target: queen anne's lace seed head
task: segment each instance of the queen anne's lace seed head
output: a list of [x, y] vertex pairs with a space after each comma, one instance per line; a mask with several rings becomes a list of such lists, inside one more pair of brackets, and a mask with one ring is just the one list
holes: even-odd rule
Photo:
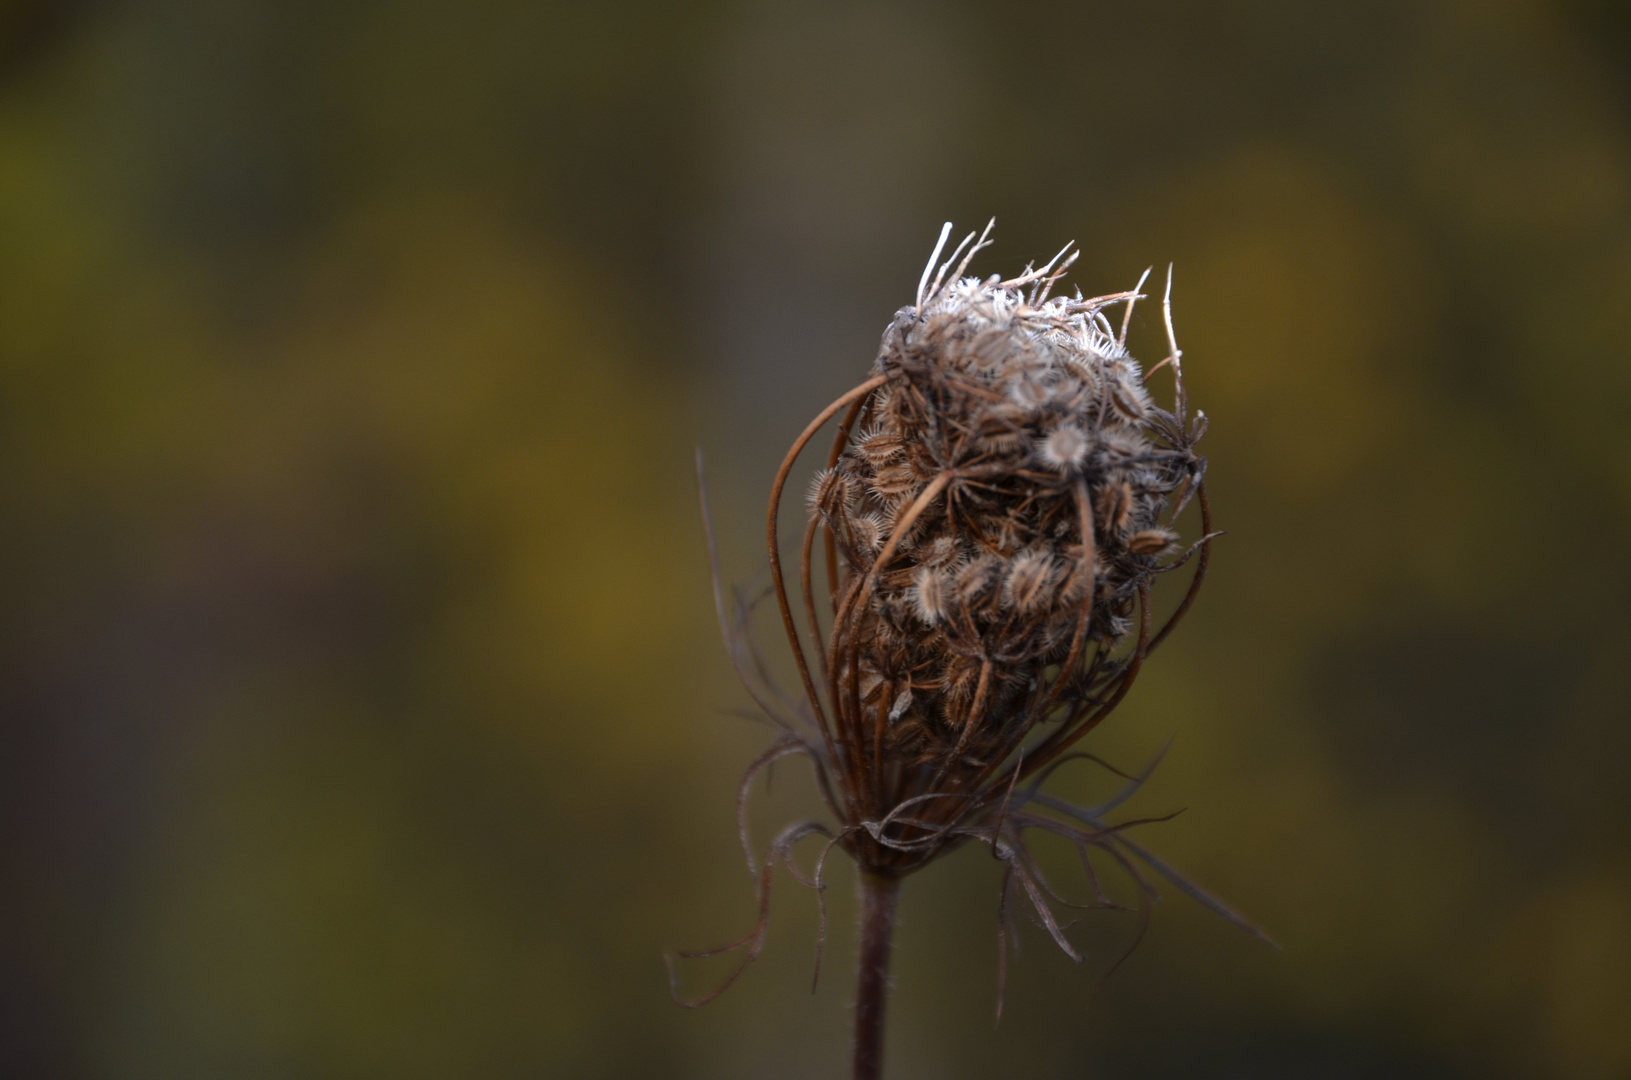
[[[858, 675], [913, 687], [911, 705], [881, 728], [879, 752], [944, 761], [938, 784], [979, 777], [984, 767], [964, 769], [963, 760], [1003, 760], [1044, 717], [1032, 688], [1057, 682], [1056, 701], [1068, 698], [1088, 652], [1114, 649], [1135, 625], [1130, 616], [1139, 590], [1152, 583], [1156, 557], [1172, 551], [1176, 536], [1160, 520], [1174, 497], [1200, 475], [1204, 462], [1190, 451], [1179, 415], [1154, 407], [1138, 364], [1107, 317], [1109, 308], [1133, 301], [1132, 293], [1092, 299], [1048, 295], [1072, 259], [1008, 280], [940, 274], [886, 328], [873, 372], [886, 381], [861, 404], [856, 433], [842, 444], [833, 471], [853, 496], [836, 517], [855, 523], [834, 535], [853, 572], [868, 573], [866, 614], [839, 628], [839, 706], [845, 665], [854, 664]], [[844, 537], [869, 537], [875, 521], [888, 564], [872, 567], [876, 549]], [[924, 794], [907, 782], [901, 795]]]
[[[1206, 428], [1204, 413], [1189, 417], [1169, 305], [1164, 303], [1172, 409], [1157, 406], [1124, 339], [1138, 290], [1093, 298], [1051, 295], [1076, 256], [1067, 249], [1045, 266], [1008, 279], [964, 275], [985, 240], [969, 237], [942, 264], [938, 245], [911, 305], [899, 310], [884, 331], [870, 378], [830, 406], [821, 419], [843, 416], [826, 466], [813, 483], [795, 593], [783, 574], [777, 524], [780, 494], [799, 455], [822, 425], [813, 423], [788, 454], [773, 489], [769, 525], [772, 583], [806, 696], [796, 711], [781, 710], [775, 691], [756, 698], [785, 734], [748, 774], [787, 752], [808, 755], [836, 825], [796, 825], [774, 843], [766, 859], [785, 858], [797, 838], [824, 831], [873, 878], [899, 878], [970, 840], [989, 845], [1028, 894], [1039, 919], [1072, 957], [1025, 852], [1025, 830], [1043, 828], [1108, 851], [1124, 867], [1145, 856], [1092, 817], [1041, 817], [1040, 782], [1125, 696], [1149, 651], [1161, 643], [1191, 603], [1204, 576], [1211, 541], [1204, 461], [1193, 449]], [[1192, 497], [1200, 506], [1199, 558], [1187, 592], [1163, 626], [1152, 624], [1151, 589], [1190, 555], [1161, 563], [1180, 543], [1173, 524]], [[733, 655], [751, 689], [764, 668], [739, 662], [752, 647], [733, 636]], [[765, 923], [734, 947], [756, 955]]]

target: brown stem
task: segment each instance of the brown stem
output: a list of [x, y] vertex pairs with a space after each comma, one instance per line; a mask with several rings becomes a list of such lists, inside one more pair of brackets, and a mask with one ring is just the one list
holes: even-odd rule
[[863, 871], [859, 874], [860, 932], [857, 997], [855, 1007], [853, 1080], [877, 1080], [881, 1076], [884, 1016], [888, 989], [888, 968], [901, 879], [876, 875]]

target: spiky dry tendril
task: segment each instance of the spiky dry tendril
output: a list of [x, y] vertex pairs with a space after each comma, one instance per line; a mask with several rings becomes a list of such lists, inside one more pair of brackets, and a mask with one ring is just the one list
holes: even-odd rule
[[[1006, 280], [964, 278], [969, 262], [988, 242], [991, 225], [939, 261], [949, 232], [943, 229], [911, 307], [900, 310], [887, 330], [871, 376], [816, 415], [790, 448], [774, 480], [766, 521], [771, 585], [805, 697], [792, 703], [774, 687], [749, 638], [749, 610], [726, 608], [699, 461], [699, 484], [718, 615], [733, 663], [759, 708], [782, 729], [781, 739], [748, 769], [738, 793], [738, 825], [758, 899], [758, 921], [743, 939], [684, 958], [740, 952], [739, 964], [716, 990], [683, 1004], [700, 1005], [721, 994], [759, 953], [767, 926], [772, 868], [777, 861], [821, 898], [816, 971], [825, 939], [824, 863], [833, 846], [842, 847], [866, 874], [898, 878], [967, 843], [985, 844], [1004, 865], [999, 905], [999, 1017], [1016, 888], [1024, 893], [1036, 921], [1071, 959], [1081, 961], [1053, 907], [1112, 908], [1088, 853], [1097, 849], [1133, 883], [1143, 916], [1157, 896], [1150, 872], [1260, 938], [1263, 934], [1123, 834], [1149, 818], [1110, 824], [1103, 818], [1139, 789], [1149, 768], [1104, 805], [1083, 809], [1041, 793], [1042, 783], [1066, 761], [1100, 759], [1070, 750], [1124, 699], [1147, 659], [1187, 614], [1206, 576], [1214, 533], [1203, 459], [1193, 449], [1208, 427], [1204, 412], [1191, 419], [1171, 314], [1171, 271], [1162, 305], [1169, 355], [1144, 374], [1126, 350], [1126, 332], [1148, 270], [1133, 290], [1089, 299], [1048, 297], [1079, 255], [1070, 244], [1044, 266]], [[758, 865], [746, 832], [746, 799], [755, 776], [775, 760], [794, 753], [808, 758], [836, 827], [801, 821], [775, 836]], [[810, 491], [811, 514], [800, 543], [797, 614], [783, 575], [778, 529], [781, 494], [807, 444], [842, 413], [830, 452]], [[1030, 832], [1059, 836], [1074, 847], [1093, 894], [1089, 901], [1068, 901], [1044, 877], [1027, 843]], [[1182, 599], [1158, 630], [1152, 627], [1151, 586], [1193, 559], [1194, 569]], [[1175, 523], [1191, 500], [1198, 506], [1201, 536], [1175, 559]], [[1149, 399], [1147, 377], [1170, 364], [1174, 407], [1162, 410]], [[827, 839], [813, 873], [804, 874], [793, 859], [793, 845], [814, 834]], [[813, 581], [818, 532], [826, 571], [828, 627], [824, 634]], [[1118, 334], [1104, 311], [1126, 304]], [[813, 671], [804, 649], [804, 633], [818, 647]]]

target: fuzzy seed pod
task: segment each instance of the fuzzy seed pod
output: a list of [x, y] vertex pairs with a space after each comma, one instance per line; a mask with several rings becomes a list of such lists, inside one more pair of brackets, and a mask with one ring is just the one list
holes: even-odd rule
[[1099, 511], [1101, 529], [1108, 534], [1122, 532], [1133, 507], [1133, 495], [1131, 485], [1125, 482], [1106, 485], [1101, 491], [1097, 500]]
[[1048, 467], [1063, 472], [1071, 471], [1079, 467], [1086, 457], [1091, 445], [1086, 436], [1077, 425], [1067, 423], [1061, 425], [1046, 436], [1039, 447], [1039, 456]]
[[853, 445], [855, 451], [876, 467], [886, 464], [902, 452], [902, 446], [896, 433], [885, 430], [875, 430], [857, 437]]
[[970, 609], [991, 591], [993, 585], [1000, 580], [1003, 563], [999, 558], [989, 555], [984, 555], [972, 559], [959, 570], [955, 582], [955, 591], [958, 602], [964, 609]]
[[927, 566], [922, 566], [914, 575], [911, 593], [915, 613], [922, 622], [931, 626], [941, 621], [945, 613], [946, 583], [942, 574]]
[[848, 518], [850, 533], [854, 546], [869, 557], [880, 547], [887, 531], [876, 515], [860, 514]]
[[1020, 615], [1030, 615], [1051, 605], [1053, 578], [1053, 560], [1045, 550], [1030, 550], [1019, 555], [1009, 565], [1003, 584], [1003, 607], [1016, 609]]

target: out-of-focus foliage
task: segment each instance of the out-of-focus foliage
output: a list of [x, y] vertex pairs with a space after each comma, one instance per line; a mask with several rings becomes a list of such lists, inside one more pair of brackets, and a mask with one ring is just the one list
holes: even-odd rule
[[[823, 1076], [842, 1062], [848, 973], [842, 896], [821, 992], [805, 995], [814, 902], [784, 888], [767, 957], [734, 993], [699, 1014], [670, 1005], [658, 954], [739, 933], [751, 910], [729, 823], [732, 781], [766, 731], [744, 720], [713, 632], [690, 476], [691, 446], [712, 450], [728, 569], [752, 582], [760, 491], [791, 434], [864, 371], [943, 219], [1000, 222], [984, 269], [1012, 271], [1076, 237], [1084, 291], [1125, 288], [1149, 262], [1176, 262], [1175, 310], [1194, 402], [1204, 407], [1222, 540], [1208, 594], [1095, 747], [1127, 768], [1177, 738], [1138, 810], [1191, 809], [1144, 840], [1276, 934], [1275, 954], [1172, 896], [1133, 960], [1097, 988], [1132, 926], [1111, 916], [1082, 925], [1093, 971], [1027, 947], [1001, 1029], [992, 1031], [996, 871], [975, 851], [908, 882], [891, 1037], [896, 1076], [1625, 1076], [1631, 1073], [1631, 611], [1631, 452], [1622, 436], [1631, 390], [1631, 22], [1610, 2], [975, 4], [318, 3], [11, 0], [0, 12], [0, 1073], [22, 1077], [413, 1076]], [[779, 772], [760, 829], [809, 799]], [[1133, 329], [1141, 355], [1159, 354], [1159, 327], [1148, 307]]]

